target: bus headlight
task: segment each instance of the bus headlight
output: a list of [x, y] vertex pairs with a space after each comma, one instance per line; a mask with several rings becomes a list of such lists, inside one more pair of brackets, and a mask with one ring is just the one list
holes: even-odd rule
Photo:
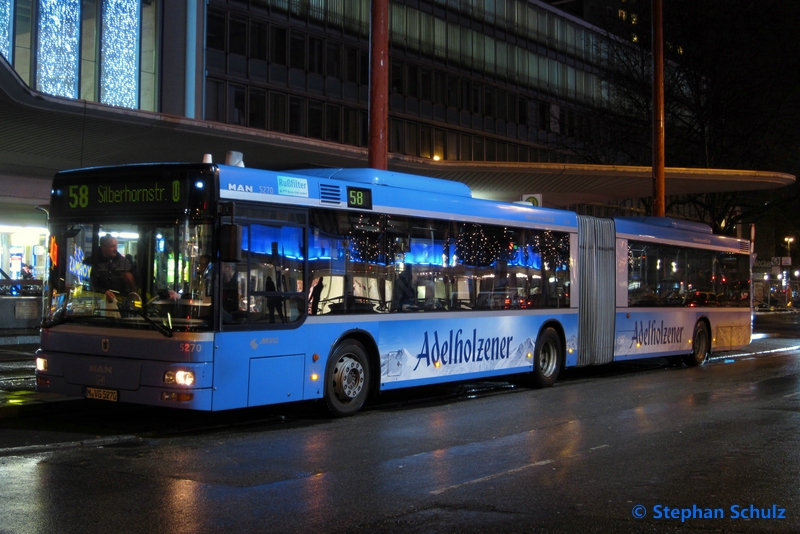
[[195, 383], [195, 379], [194, 372], [190, 371], [167, 371], [164, 376], [164, 384], [174, 384], [186, 386], [190, 386]]
[[43, 358], [39, 357], [41, 358], [36, 358], [36, 367], [37, 371], [43, 372], [47, 372], [48, 368], [48, 363], [46, 358]]

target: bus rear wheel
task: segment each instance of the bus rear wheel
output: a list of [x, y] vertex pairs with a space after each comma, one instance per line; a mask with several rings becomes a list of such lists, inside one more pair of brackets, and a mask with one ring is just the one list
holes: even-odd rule
[[531, 376], [532, 384], [536, 387], [548, 387], [554, 384], [560, 371], [562, 358], [562, 349], [561, 338], [554, 328], [548, 327], [540, 333], [537, 339], [534, 352], [534, 367]]
[[710, 337], [707, 325], [702, 322], [698, 322], [694, 329], [692, 340], [692, 352], [683, 357], [683, 362], [688, 366], [702, 366], [706, 361], [710, 352]]
[[347, 340], [336, 347], [327, 365], [324, 397], [329, 412], [336, 417], [343, 417], [352, 415], [360, 410], [369, 394], [370, 374], [370, 369], [366, 351], [360, 342], [353, 340]]

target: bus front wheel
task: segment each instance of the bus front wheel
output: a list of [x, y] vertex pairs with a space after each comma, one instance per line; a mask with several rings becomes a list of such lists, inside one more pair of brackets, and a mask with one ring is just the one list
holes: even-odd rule
[[360, 342], [353, 340], [347, 340], [336, 347], [327, 365], [324, 397], [329, 412], [336, 417], [343, 417], [353, 415], [361, 409], [369, 393], [370, 375], [370, 370], [366, 351]]
[[692, 349], [691, 353], [684, 356], [683, 361], [688, 366], [702, 366], [706, 361], [710, 352], [710, 337], [707, 325], [702, 322], [698, 322], [694, 329], [692, 340]]
[[554, 328], [549, 327], [542, 331], [537, 339], [534, 354], [534, 365], [531, 377], [534, 387], [548, 387], [554, 384], [560, 371], [561, 365], [562, 349], [561, 338]]

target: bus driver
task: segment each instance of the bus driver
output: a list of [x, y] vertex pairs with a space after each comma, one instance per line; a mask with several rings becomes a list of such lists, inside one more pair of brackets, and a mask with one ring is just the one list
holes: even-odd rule
[[101, 257], [95, 262], [91, 272], [91, 279], [93, 291], [105, 294], [105, 300], [109, 303], [115, 302], [118, 294], [126, 295], [132, 299], [141, 299], [136, 292], [136, 287], [133, 275], [131, 262], [117, 251], [118, 240], [110, 234], [106, 234], [99, 239]]

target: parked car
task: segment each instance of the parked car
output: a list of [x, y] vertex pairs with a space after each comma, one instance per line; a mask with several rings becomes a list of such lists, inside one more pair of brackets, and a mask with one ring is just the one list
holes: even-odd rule
[[688, 294], [685, 301], [685, 305], [691, 307], [715, 307], [720, 305], [716, 294], [710, 292], [698, 291], [693, 291]]

